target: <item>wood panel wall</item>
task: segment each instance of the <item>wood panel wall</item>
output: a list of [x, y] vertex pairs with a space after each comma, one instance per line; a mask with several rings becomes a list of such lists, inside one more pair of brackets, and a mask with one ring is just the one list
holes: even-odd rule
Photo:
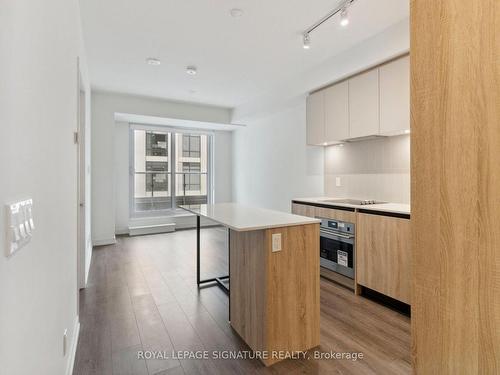
[[500, 0], [411, 0], [411, 122], [412, 238], [413, 267], [412, 328], [414, 369], [416, 374], [500, 374]]

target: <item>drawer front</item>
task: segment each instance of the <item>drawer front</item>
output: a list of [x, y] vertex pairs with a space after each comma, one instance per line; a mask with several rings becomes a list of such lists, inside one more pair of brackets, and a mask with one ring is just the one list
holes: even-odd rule
[[351, 223], [356, 224], [356, 212], [328, 208], [316, 207], [315, 213], [317, 218], [318, 217], [338, 220]]
[[315, 207], [313, 206], [308, 205], [304, 204], [292, 203], [292, 213], [298, 215], [310, 217], [314, 218], [315, 216]]
[[334, 219], [351, 223], [356, 224], [356, 213], [353, 211], [349, 211], [330, 208], [319, 207], [305, 203], [292, 203], [292, 213], [299, 215], [318, 218], [318, 217], [330, 219]]

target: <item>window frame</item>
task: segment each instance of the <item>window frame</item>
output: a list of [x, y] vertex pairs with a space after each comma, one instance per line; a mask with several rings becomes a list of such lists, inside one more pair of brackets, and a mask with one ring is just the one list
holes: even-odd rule
[[[213, 154], [214, 150], [213, 146], [215, 132], [194, 128], [184, 128], [169, 126], [153, 125], [130, 123], [129, 126], [129, 219], [148, 217], [154, 217], [177, 216], [186, 212], [177, 206], [176, 197], [176, 182], [177, 174], [175, 169], [176, 165], [176, 148], [175, 135], [180, 134], [203, 135], [207, 135], [207, 203], [213, 203], [214, 199], [214, 169], [213, 164], [214, 156]], [[134, 158], [135, 154], [134, 131], [136, 130], [171, 133], [170, 140], [170, 145], [168, 145], [169, 155], [168, 163], [171, 167], [169, 172], [165, 172], [170, 178], [170, 186], [172, 207], [167, 209], [147, 211], [135, 211], [134, 196], [135, 188], [134, 181], [135, 169]], [[200, 180], [203, 173], [200, 169]]]

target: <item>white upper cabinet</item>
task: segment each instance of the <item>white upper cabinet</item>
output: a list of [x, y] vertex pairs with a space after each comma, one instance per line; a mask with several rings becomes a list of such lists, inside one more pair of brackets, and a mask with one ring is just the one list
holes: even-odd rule
[[394, 135], [401, 134], [410, 129], [410, 94], [409, 55], [383, 65], [316, 92], [307, 97], [307, 144], [314, 145], [324, 145], [351, 139], [379, 135]]
[[322, 145], [325, 141], [325, 122], [324, 99], [324, 90], [323, 90], [310, 94], [307, 98], [306, 114], [307, 119], [306, 132], [307, 144], [312, 145]]
[[348, 99], [349, 93], [348, 86], [348, 82], [346, 81], [334, 85], [324, 90], [325, 123], [325, 142], [329, 143], [344, 140], [349, 138], [349, 103]]
[[379, 69], [380, 89], [380, 134], [386, 135], [399, 134], [410, 128], [410, 67], [409, 56], [402, 58], [381, 66]]
[[349, 86], [349, 100], [350, 134], [350, 138], [355, 138], [375, 135], [379, 134], [379, 82], [378, 69], [373, 69], [352, 78], [348, 80]]

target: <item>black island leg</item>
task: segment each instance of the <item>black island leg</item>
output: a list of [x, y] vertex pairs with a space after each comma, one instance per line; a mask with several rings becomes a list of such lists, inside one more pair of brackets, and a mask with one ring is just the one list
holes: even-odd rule
[[197, 220], [197, 224], [196, 228], [197, 240], [196, 238], [197, 244], [196, 242], [197, 250], [197, 269], [196, 267], [197, 273], [197, 284], [199, 287], [201, 282], [200, 277], [200, 216], [198, 215], [196, 216]]
[[197, 237], [197, 250], [196, 248], [197, 254], [197, 283], [199, 288], [206, 287], [202, 284], [210, 283], [214, 283], [220, 287], [229, 295], [229, 288], [224, 284], [223, 280], [229, 279], [229, 275], [202, 280], [201, 281], [200, 272], [200, 228], [201, 224], [199, 215], [197, 215], [197, 225], [196, 229]]

